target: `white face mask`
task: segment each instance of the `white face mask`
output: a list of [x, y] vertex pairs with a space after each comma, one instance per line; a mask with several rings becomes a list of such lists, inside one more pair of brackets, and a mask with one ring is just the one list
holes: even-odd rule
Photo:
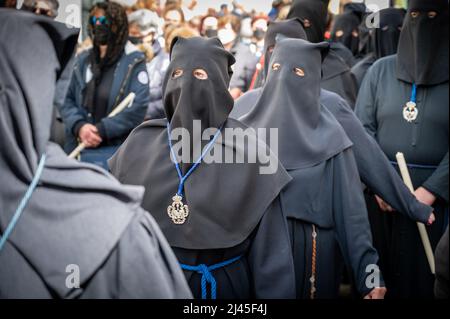
[[220, 40], [224, 46], [229, 44], [233, 42], [236, 38], [236, 33], [231, 29], [227, 28], [223, 28], [218, 30], [218, 36]]

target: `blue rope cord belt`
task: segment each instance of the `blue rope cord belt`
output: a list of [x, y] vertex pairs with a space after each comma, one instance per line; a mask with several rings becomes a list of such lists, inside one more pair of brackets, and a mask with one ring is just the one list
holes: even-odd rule
[[[439, 166], [429, 165], [411, 164], [407, 164], [407, 167], [413, 169], [437, 169], [438, 167]], [[395, 166], [398, 166], [398, 163], [394, 161], [390, 161], [391, 164]]]
[[5, 244], [15, 227], [21, 215], [32, 195], [34, 191], [37, 186], [44, 168], [45, 166], [46, 156], [44, 153], [41, 158], [36, 172], [33, 179], [15, 212], [10, 223], [8, 225], [2, 236], [0, 236], [0, 252]]
[[180, 264], [181, 268], [184, 270], [196, 272], [202, 275], [201, 279], [201, 283], [202, 299], [207, 299], [207, 283], [211, 284], [211, 299], [216, 299], [217, 284], [215, 279], [211, 272], [218, 269], [229, 265], [239, 260], [242, 257], [240, 256], [233, 258], [211, 266], [208, 266], [204, 264], [200, 264], [196, 266], [192, 266], [183, 264]]

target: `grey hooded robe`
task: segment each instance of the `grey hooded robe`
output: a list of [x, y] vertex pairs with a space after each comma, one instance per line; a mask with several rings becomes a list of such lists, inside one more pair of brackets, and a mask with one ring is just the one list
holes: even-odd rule
[[41, 178], [15, 227], [0, 253], [0, 298], [188, 298], [192, 296], [176, 259], [161, 232], [151, 216], [140, 207], [144, 189], [137, 187], [123, 186], [109, 174], [94, 166], [68, 159], [65, 153], [55, 144], [49, 142], [55, 82], [72, 54], [78, 37], [78, 32], [44, 17], [24, 12], [0, 9], [0, 123], [0, 232], [2, 236], [36, 172], [39, 160], [45, 153], [47, 157]]

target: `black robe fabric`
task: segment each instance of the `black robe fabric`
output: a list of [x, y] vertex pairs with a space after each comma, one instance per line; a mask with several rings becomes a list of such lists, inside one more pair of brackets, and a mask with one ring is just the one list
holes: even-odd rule
[[347, 66], [351, 67], [350, 68], [354, 66], [357, 61], [350, 50], [343, 44], [339, 42], [330, 42], [330, 50], [335, 52], [340, 58], [346, 62]]
[[350, 270], [357, 290], [363, 297], [372, 290], [366, 286], [367, 266], [378, 264], [378, 255], [372, 244], [372, 238], [358, 171], [352, 150], [350, 148], [314, 167], [287, 171], [295, 179], [282, 191], [281, 200], [283, 209], [288, 218], [294, 257], [296, 276], [297, 298], [310, 299], [312, 262], [312, 225], [316, 226], [317, 237], [316, 288], [315, 298], [322, 299], [337, 298], [344, 262]]
[[321, 88], [335, 93], [344, 98], [349, 105], [354, 109], [358, 93], [356, 80], [354, 76], [351, 72], [351, 68], [347, 64], [334, 50], [332, 46], [330, 52], [323, 62], [322, 69], [323, 75], [321, 84]]
[[359, 89], [366, 74], [368, 70], [373, 64], [377, 59], [375, 55], [372, 53], [370, 53], [362, 59], [351, 68], [351, 72], [354, 77], [357, 84], [358, 88]]
[[[143, 193], [142, 188], [121, 185], [111, 175], [96, 167], [68, 159], [66, 154], [56, 145], [49, 142], [55, 84], [74, 51], [79, 32], [45, 17], [18, 11], [0, 9], [0, 138], [0, 176], [2, 183], [0, 190], [0, 234], [3, 235], [37, 170], [39, 160], [45, 153], [46, 161], [39, 183], [28, 202], [19, 220], [0, 253], [0, 298], [188, 298], [192, 296], [182, 272], [170, 247], [152, 217], [140, 207]], [[70, 275], [79, 273], [79, 282], [71, 281]], [[29, 49], [24, 43], [31, 45], [33, 50]]]
[[[238, 121], [227, 119], [234, 103], [227, 89], [231, 75], [231, 66], [235, 61], [217, 39], [179, 38], [172, 45], [171, 60], [163, 87], [164, 103], [168, 120], [150, 121], [138, 127], [110, 161], [111, 171], [121, 182], [146, 186], [143, 207], [150, 209], [181, 263], [193, 267], [201, 265], [210, 267], [237, 258], [235, 262], [214, 270], [213, 275], [217, 282], [217, 298], [223, 299], [238, 298], [295, 298], [294, 271], [292, 256], [289, 246], [289, 235], [278, 197], [281, 190], [291, 179], [278, 160], [263, 143], [258, 140], [254, 132]], [[173, 161], [178, 160], [179, 152], [175, 152], [172, 159], [169, 144], [175, 129], [185, 129], [190, 137], [182, 138], [180, 151], [190, 155], [195, 146], [201, 146], [204, 152], [205, 140], [199, 141], [195, 134], [194, 121], [200, 121], [202, 129], [211, 129], [220, 133], [204, 159], [187, 179], [183, 188], [183, 203], [189, 206], [189, 214], [183, 224], [175, 224], [168, 215], [168, 208], [179, 185], [179, 177]], [[189, 269], [184, 271], [195, 297], [202, 296], [201, 285], [202, 275]], [[255, 155], [250, 146], [255, 146], [269, 156], [270, 162], [276, 165], [271, 172], [264, 172], [260, 155], [252, 161], [250, 156]], [[181, 158], [180, 170], [184, 175], [193, 165]], [[237, 134], [246, 132], [244, 140], [235, 139], [226, 136], [231, 131]], [[198, 79], [195, 70], [200, 68], [206, 72], [208, 78]], [[209, 155], [213, 156], [212, 161], [207, 160]], [[193, 162], [200, 155], [192, 157]]]
[[435, 285], [434, 289], [435, 297], [439, 299], [448, 299], [450, 296], [449, 288], [450, 284], [449, 279], [450, 266], [449, 261], [449, 229], [448, 226], [444, 235], [441, 239], [436, 249], [435, 255], [436, 265], [436, 278]]
[[[416, 189], [421, 186], [437, 196], [437, 200], [434, 205], [436, 220], [432, 226], [427, 228], [432, 247], [435, 248], [444, 231], [448, 221], [448, 123], [449, 109], [448, 82], [431, 86], [418, 86], [417, 96], [418, 119], [412, 123], [408, 123], [402, 116], [403, 107], [411, 98], [412, 85], [397, 79], [396, 71], [397, 55], [381, 58], [370, 68], [363, 82], [357, 101], [356, 113], [368, 133], [374, 137], [389, 160], [395, 163], [397, 152], [403, 152], [407, 161], [413, 184]], [[417, 227], [414, 222], [399, 214], [381, 214], [373, 203], [371, 211], [377, 229], [374, 233], [376, 242], [381, 242], [384, 247], [377, 247], [384, 259], [384, 271], [388, 288], [388, 296], [401, 298], [416, 297], [432, 297], [434, 279], [429, 268], [419, 235]]]
[[[241, 118], [242, 122], [256, 129], [274, 127], [278, 129], [279, 140], [278, 155], [283, 165], [294, 179], [281, 193], [282, 209], [288, 220], [296, 273], [297, 298], [337, 298], [343, 259], [352, 270], [359, 293], [366, 295], [373, 287], [366, 287], [366, 266], [378, 264], [378, 255], [371, 243], [372, 239], [359, 176], [350, 141], [332, 114], [319, 103], [322, 59], [327, 43], [315, 44], [299, 39], [283, 39], [276, 46], [270, 62], [272, 67], [260, 97], [252, 110]], [[318, 234], [317, 241], [317, 249], [313, 249], [312, 234], [314, 226]], [[311, 294], [312, 287], [310, 277], [315, 270], [316, 292]], [[299, 68], [303, 70], [299, 75], [292, 70]], [[298, 62], [296, 56], [302, 57]]]

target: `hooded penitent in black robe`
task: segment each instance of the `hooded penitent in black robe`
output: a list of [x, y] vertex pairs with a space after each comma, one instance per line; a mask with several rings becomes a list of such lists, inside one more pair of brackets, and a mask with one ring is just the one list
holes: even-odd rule
[[352, 271], [357, 288], [362, 295], [366, 295], [373, 287], [366, 287], [366, 266], [378, 264], [378, 254], [372, 246], [370, 228], [357, 168], [350, 141], [340, 125], [329, 111], [320, 105], [320, 87], [322, 59], [328, 48], [328, 43], [313, 44], [302, 39], [283, 39], [276, 46], [270, 61], [271, 66], [264, 88], [255, 108], [242, 118], [242, 122], [256, 129], [265, 128], [278, 128], [278, 157], [294, 180], [281, 192], [281, 205], [289, 224], [296, 274], [297, 298], [333, 298], [337, 296], [342, 268], [342, 257]]
[[[422, 187], [435, 195], [437, 199], [434, 204], [436, 219], [435, 223], [427, 229], [433, 249], [441, 237], [448, 222], [448, 120], [449, 112], [448, 59], [448, 2], [444, 0], [429, 0], [425, 1], [411, 0], [400, 37], [398, 54], [380, 59], [370, 68], [364, 80], [359, 94], [356, 112], [367, 130], [377, 141], [388, 158], [393, 162], [397, 152], [403, 152], [408, 163], [414, 188]], [[434, 277], [431, 273], [415, 223], [399, 214], [381, 214], [373, 207], [371, 216], [383, 218], [377, 221], [380, 225], [374, 235], [380, 238], [377, 241], [386, 243], [381, 253], [386, 260], [384, 268], [388, 287], [388, 297], [432, 297]], [[418, 111], [417, 118], [408, 123], [403, 114], [405, 104], [412, 100], [412, 83], [417, 85], [416, 103]], [[435, 11], [436, 15], [429, 15], [429, 11]]]
[[[176, 168], [170, 155], [168, 132], [176, 140], [174, 131], [183, 127], [190, 137], [187, 142], [184, 137], [180, 143], [182, 156], [177, 153], [173, 157], [190, 156], [191, 160], [182, 160], [180, 166], [183, 176], [190, 170], [200, 154], [192, 154], [195, 148], [204, 149], [205, 142], [201, 144], [194, 131], [209, 128], [221, 128], [221, 132], [245, 130], [246, 126], [227, 117], [233, 106], [233, 100], [227, 90], [234, 58], [223, 48], [218, 39], [175, 38], [171, 52], [171, 60], [163, 86], [164, 104], [170, 127], [166, 120], [149, 121], [136, 128], [110, 162], [111, 171], [121, 182], [146, 186], [143, 208], [150, 209], [182, 265], [187, 279], [195, 297], [213, 297], [213, 281], [217, 282], [217, 298], [295, 298], [294, 268], [286, 221], [283, 215], [279, 198], [280, 191], [291, 179], [274, 156], [269, 156], [278, 169], [271, 174], [261, 174], [259, 161], [253, 164], [247, 159], [250, 153], [248, 146], [257, 142], [255, 133], [246, 134], [250, 144], [235, 143], [221, 134], [212, 146], [213, 153], [220, 156], [217, 161], [202, 161], [188, 178], [182, 191], [183, 203], [188, 205], [190, 215], [180, 224], [175, 224], [169, 215], [168, 208], [179, 186], [179, 179]], [[207, 78], [199, 79], [196, 75], [195, 69], [200, 69], [207, 73]], [[201, 128], [194, 128], [193, 120], [200, 121]], [[224, 163], [223, 154], [228, 158], [232, 162]], [[235, 163], [238, 158], [243, 158], [241, 163]], [[267, 151], [265, 144], [263, 150]]]
[[[362, 182], [373, 192], [385, 200], [392, 207], [412, 220], [427, 223], [433, 209], [430, 207], [417, 201], [406, 186], [387, 158], [374, 138], [367, 133], [361, 123], [344, 99], [336, 94], [322, 89], [320, 93], [320, 101], [321, 105], [329, 110], [337, 120], [353, 143], [352, 147]], [[247, 92], [236, 101], [231, 115], [241, 118], [251, 111], [255, 106], [262, 93], [262, 87], [254, 90]]]
[[[191, 294], [182, 272], [171, 249], [152, 217], [140, 208], [143, 192], [143, 188], [123, 186], [109, 174], [94, 166], [68, 159], [66, 154], [55, 144], [49, 143], [55, 83], [73, 52], [79, 33], [45, 17], [19, 11], [0, 9], [0, 124], [0, 176], [2, 183], [0, 187], [0, 238], [8, 238], [0, 250], [0, 298], [190, 298]], [[43, 166], [39, 181], [9, 237], [4, 237], [17, 208], [33, 179], [38, 176]]]
[[372, 12], [368, 9], [365, 3], [354, 3], [350, 2], [345, 4], [343, 8], [343, 14], [351, 13], [357, 18], [359, 22], [358, 29], [358, 37], [359, 47], [354, 59], [358, 60], [373, 51], [371, 40], [370, 42], [370, 33], [371, 27], [366, 25], [366, 20]]
[[[356, 81], [351, 73], [350, 67], [340, 55], [340, 50], [335, 50], [332, 45], [329, 53], [325, 59], [322, 68], [323, 74], [321, 84], [322, 88], [336, 93], [345, 99], [349, 105], [353, 108], [355, 104], [357, 96], [357, 88]], [[299, 18], [303, 23], [307, 37], [310, 42], [316, 43], [324, 41], [324, 36], [326, 27], [326, 23], [328, 11], [328, 0], [295, 0], [288, 15], [288, 19]], [[266, 61], [271, 59], [266, 56]], [[276, 34], [272, 37], [275, 39]]]
[[362, 83], [367, 71], [374, 62], [379, 59], [386, 56], [396, 54], [402, 25], [406, 10], [394, 8], [388, 8], [379, 11], [380, 27], [372, 30], [370, 38], [371, 39], [373, 51], [367, 55], [352, 68], [352, 72], [355, 77], [359, 87]]
[[[322, 89], [320, 93], [320, 103], [331, 112], [341, 125], [353, 144], [353, 150], [357, 164], [359, 173], [364, 184], [368, 186], [371, 190], [381, 197], [393, 207], [404, 214], [412, 220], [426, 223], [431, 214], [432, 208], [417, 201], [398, 175], [373, 137], [368, 134], [345, 100], [336, 94]], [[262, 93], [262, 87], [254, 90], [247, 92], [236, 101], [230, 117], [238, 119], [251, 111], [255, 106]], [[302, 35], [298, 28], [292, 23], [286, 23], [282, 24], [275, 24], [269, 28], [277, 27], [277, 34], [289, 37], [301, 37]], [[296, 57], [300, 62], [303, 57]]]

